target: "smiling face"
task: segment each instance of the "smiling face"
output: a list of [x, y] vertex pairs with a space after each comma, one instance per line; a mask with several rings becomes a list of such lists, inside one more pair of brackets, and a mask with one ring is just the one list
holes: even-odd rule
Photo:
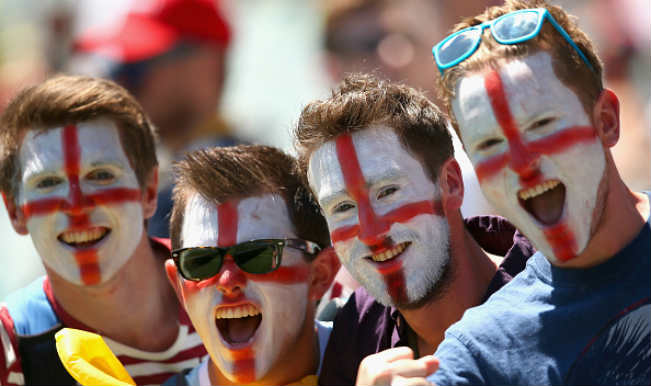
[[[307, 320], [309, 263], [305, 261], [301, 251], [286, 246], [283, 250], [281, 266], [268, 274], [252, 274], [245, 272], [236, 265], [232, 258], [227, 256], [218, 274], [211, 278], [198, 282], [181, 279], [180, 291], [189, 316], [202, 339], [214, 363], [223, 375], [234, 382], [251, 382], [260, 379], [292, 349], [301, 333], [307, 328], [313, 328], [312, 321]], [[188, 200], [184, 213], [184, 219], [181, 232], [182, 248], [205, 246], [215, 246], [226, 247], [252, 240], [273, 238], [277, 239], [296, 238], [294, 228], [290, 220], [285, 201], [280, 196], [271, 194], [247, 198], [240, 201], [228, 201], [216, 207], [195, 192]]]
[[501, 67], [499, 71], [491, 70], [464, 78], [458, 84], [452, 106], [458, 123], [461, 140], [474, 166], [483, 192], [499, 213], [508, 218], [553, 262], [563, 262], [576, 257], [586, 247], [596, 223], [595, 216], [599, 187], [605, 171], [605, 153], [601, 142], [582, 104], [574, 92], [561, 83], [553, 71], [551, 56], [544, 51], [520, 60], [514, 60]]
[[398, 137], [391, 128], [384, 126], [375, 126], [350, 134], [344, 134], [318, 148], [312, 155], [309, 162], [308, 179], [326, 218], [334, 247], [339, 257], [350, 273], [382, 304], [404, 307], [419, 302], [428, 296], [442, 275], [449, 261], [449, 230], [447, 222], [441, 213], [439, 188], [431, 181], [421, 163], [405, 150]]
[[16, 200], [25, 217], [27, 229], [45, 265], [69, 282], [80, 285], [96, 285], [106, 282], [122, 267], [131, 256], [142, 237], [143, 229], [143, 210], [138, 180], [123, 150], [117, 127], [109, 121], [101, 120], [51, 129], [41, 133], [31, 130], [26, 133], [19, 151], [20, 175], [20, 185]]

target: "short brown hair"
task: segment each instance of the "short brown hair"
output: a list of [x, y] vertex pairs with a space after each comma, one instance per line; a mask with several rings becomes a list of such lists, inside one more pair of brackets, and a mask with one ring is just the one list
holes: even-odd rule
[[307, 174], [310, 155], [318, 148], [341, 134], [359, 131], [375, 124], [385, 124], [394, 130], [406, 150], [421, 161], [433, 182], [437, 180], [441, 165], [454, 154], [451, 136], [447, 128], [447, 118], [425, 95], [406, 85], [382, 80], [367, 74], [352, 74], [344, 79], [328, 99], [315, 101], [307, 105], [302, 111], [295, 132], [296, 146], [299, 156], [299, 167], [304, 178]]
[[117, 125], [122, 145], [141, 187], [145, 185], [146, 180], [154, 167], [158, 164], [155, 151], [155, 131], [138, 102], [125, 89], [113, 82], [108, 80], [83, 76], [56, 76], [42, 83], [25, 89], [12, 99], [0, 119], [0, 189], [10, 198], [14, 199], [19, 185], [18, 178], [20, 171], [17, 155], [25, 132], [32, 130], [46, 131], [61, 126], [107, 117]]
[[299, 175], [294, 158], [273, 147], [258, 145], [241, 145], [239, 146], [203, 149], [187, 154], [185, 158], [175, 164], [177, 179], [173, 194], [174, 205], [172, 211], [170, 223], [170, 234], [172, 246], [175, 250], [182, 245], [181, 234], [185, 207], [190, 196], [196, 192], [208, 201], [217, 205], [231, 199], [240, 199], [267, 194], [277, 194], [284, 198], [292, 222], [298, 237], [317, 243], [323, 249], [330, 244], [327, 224], [309, 190], [303, 183]]
[[578, 28], [574, 17], [565, 12], [561, 7], [550, 5], [543, 0], [506, 0], [504, 5], [489, 7], [481, 14], [466, 19], [454, 26], [451, 33], [488, 21], [517, 10], [535, 8], [545, 8], [568, 34], [584, 54], [593, 68], [592, 71], [577, 53], [549, 22], [544, 23], [540, 32], [535, 38], [521, 43], [510, 45], [503, 45], [495, 42], [489, 29], [484, 30], [479, 47], [470, 57], [457, 65], [444, 71], [443, 75], [437, 77], [438, 90], [455, 128], [458, 132], [458, 126], [451, 107], [451, 102], [454, 97], [456, 82], [467, 74], [488, 67], [496, 68], [507, 60], [526, 57], [540, 51], [548, 51], [552, 57], [554, 71], [561, 81], [576, 93], [588, 114], [603, 89], [603, 66], [591, 41], [583, 31]]

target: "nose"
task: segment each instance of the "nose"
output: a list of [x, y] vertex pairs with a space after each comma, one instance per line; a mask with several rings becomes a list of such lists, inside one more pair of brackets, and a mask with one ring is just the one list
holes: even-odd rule
[[369, 202], [360, 202], [358, 212], [360, 227], [359, 237], [360, 241], [369, 246], [380, 244], [385, 239], [390, 227], [389, 222], [376, 215]]
[[247, 279], [243, 272], [235, 263], [230, 255], [227, 255], [221, 269], [217, 283], [217, 287], [226, 297], [234, 297], [240, 294], [246, 286]]
[[89, 206], [87, 201], [81, 189], [80, 182], [78, 176], [74, 175], [69, 177], [69, 199], [66, 204], [64, 208], [68, 214], [73, 215], [78, 215], [83, 213], [85, 208]]
[[530, 151], [521, 141], [513, 141], [510, 145], [510, 167], [519, 175], [521, 179], [527, 179], [537, 174], [538, 168], [538, 161], [540, 156], [538, 153]]

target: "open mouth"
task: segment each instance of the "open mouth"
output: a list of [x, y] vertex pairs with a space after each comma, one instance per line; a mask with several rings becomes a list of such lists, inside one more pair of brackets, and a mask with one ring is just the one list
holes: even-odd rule
[[518, 193], [519, 204], [540, 223], [547, 226], [555, 224], [559, 221], [563, 213], [563, 209], [565, 204], [565, 196], [566, 190], [563, 183], [557, 180], [549, 180], [531, 188], [520, 190]]
[[73, 248], [89, 248], [103, 240], [110, 233], [110, 229], [103, 227], [94, 227], [85, 230], [67, 231], [62, 232], [57, 238], [61, 242]]
[[374, 253], [366, 258], [370, 259], [375, 262], [385, 262], [393, 259], [400, 255], [411, 243], [409, 242], [404, 242], [397, 245], [391, 248], [380, 253]]
[[216, 308], [215, 313], [215, 320], [217, 328], [225, 342], [232, 345], [246, 343], [252, 339], [256, 332], [261, 322], [262, 318], [261, 311], [254, 305], [250, 303], [234, 306], [221, 306]]

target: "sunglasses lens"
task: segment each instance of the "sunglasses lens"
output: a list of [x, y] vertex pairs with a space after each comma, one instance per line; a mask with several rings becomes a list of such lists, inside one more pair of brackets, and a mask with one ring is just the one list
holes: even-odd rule
[[527, 38], [536, 31], [540, 20], [539, 14], [535, 11], [530, 11], [528, 12], [520, 12], [503, 17], [495, 22], [491, 28], [492, 32], [496, 39], [503, 43], [507, 44], [521, 41]]
[[217, 274], [221, 267], [222, 261], [222, 257], [219, 250], [211, 248], [192, 248], [182, 252], [179, 259], [180, 270], [182, 275], [187, 279], [192, 280], [201, 280], [209, 278]]
[[481, 29], [470, 29], [458, 34], [444, 42], [438, 49], [438, 56], [439, 66], [443, 67], [458, 60], [471, 52], [474, 48], [480, 38], [482, 31]]
[[246, 272], [256, 274], [262, 274], [270, 272], [277, 268], [280, 263], [280, 255], [282, 252], [282, 247], [274, 242], [263, 245], [243, 245], [231, 251], [234, 259], [239, 267]]

